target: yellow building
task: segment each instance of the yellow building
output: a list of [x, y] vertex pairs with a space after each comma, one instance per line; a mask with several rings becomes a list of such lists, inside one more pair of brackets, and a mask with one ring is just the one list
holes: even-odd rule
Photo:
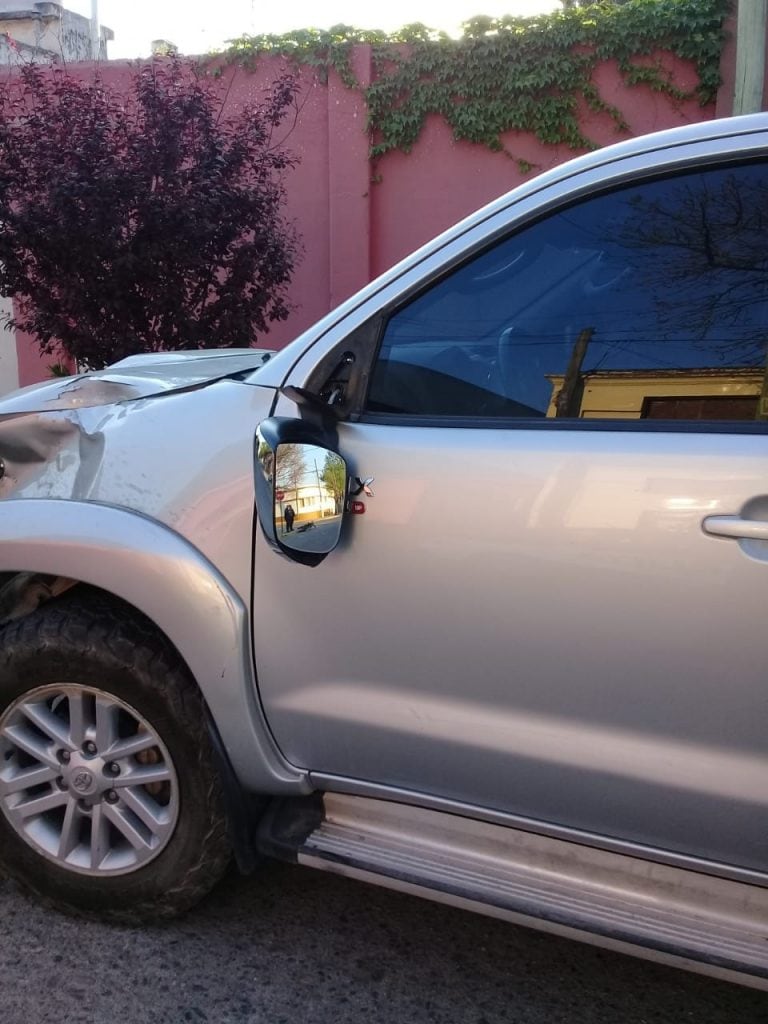
[[[578, 414], [580, 418], [750, 420], [758, 418], [768, 417], [768, 398], [762, 397], [765, 368], [722, 369], [600, 371], [581, 374], [579, 383], [580, 395]], [[564, 382], [564, 375], [547, 375], [553, 389], [546, 416], [556, 417], [556, 403]]]

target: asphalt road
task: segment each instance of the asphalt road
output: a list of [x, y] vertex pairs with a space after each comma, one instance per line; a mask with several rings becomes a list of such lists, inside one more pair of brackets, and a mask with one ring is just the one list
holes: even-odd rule
[[300, 1024], [497, 1024], [767, 1024], [768, 995], [543, 935], [486, 918], [302, 868], [272, 864], [250, 879], [229, 878], [200, 908], [172, 925], [134, 930], [69, 919], [34, 905], [10, 882], [0, 881], [4, 926], [0, 940], [0, 1021], [4, 1024]]
[[320, 553], [329, 551], [334, 547], [339, 529], [339, 517], [335, 516], [314, 522], [308, 529], [307, 523], [301, 524], [289, 533], [283, 532], [280, 537], [289, 547], [295, 550]]

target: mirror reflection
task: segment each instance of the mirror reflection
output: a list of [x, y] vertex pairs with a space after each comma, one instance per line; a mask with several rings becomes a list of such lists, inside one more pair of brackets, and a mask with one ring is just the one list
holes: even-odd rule
[[347, 484], [347, 471], [345, 462], [339, 455], [320, 446], [294, 443], [280, 443], [275, 454], [274, 483], [274, 522], [276, 535], [283, 545], [294, 550], [328, 554], [337, 544], [340, 534]]

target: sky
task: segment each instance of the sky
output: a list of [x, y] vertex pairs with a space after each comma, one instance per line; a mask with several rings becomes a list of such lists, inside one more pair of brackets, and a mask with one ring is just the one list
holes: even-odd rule
[[[495, 16], [510, 14], [523, 16], [559, 9], [559, 0], [390, 0], [384, 5], [364, 5], [358, 0], [294, 0], [287, 3], [268, 3], [263, 0], [97, 0], [100, 22], [114, 31], [116, 39], [108, 45], [110, 59], [148, 57], [152, 39], [165, 39], [175, 43], [185, 54], [199, 54], [223, 46], [226, 40], [247, 33], [278, 33], [301, 28], [326, 28], [342, 23], [364, 28], [394, 29], [408, 23], [421, 22], [431, 27], [455, 32], [462, 21], [477, 14]], [[64, 7], [90, 17], [92, 0], [64, 0]]]

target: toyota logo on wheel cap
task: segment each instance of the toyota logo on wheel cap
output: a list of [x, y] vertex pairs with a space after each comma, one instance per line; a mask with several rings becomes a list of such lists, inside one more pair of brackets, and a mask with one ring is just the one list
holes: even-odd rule
[[71, 784], [73, 789], [82, 794], [89, 794], [95, 787], [95, 779], [93, 775], [90, 771], [84, 769], [80, 769], [73, 774]]

